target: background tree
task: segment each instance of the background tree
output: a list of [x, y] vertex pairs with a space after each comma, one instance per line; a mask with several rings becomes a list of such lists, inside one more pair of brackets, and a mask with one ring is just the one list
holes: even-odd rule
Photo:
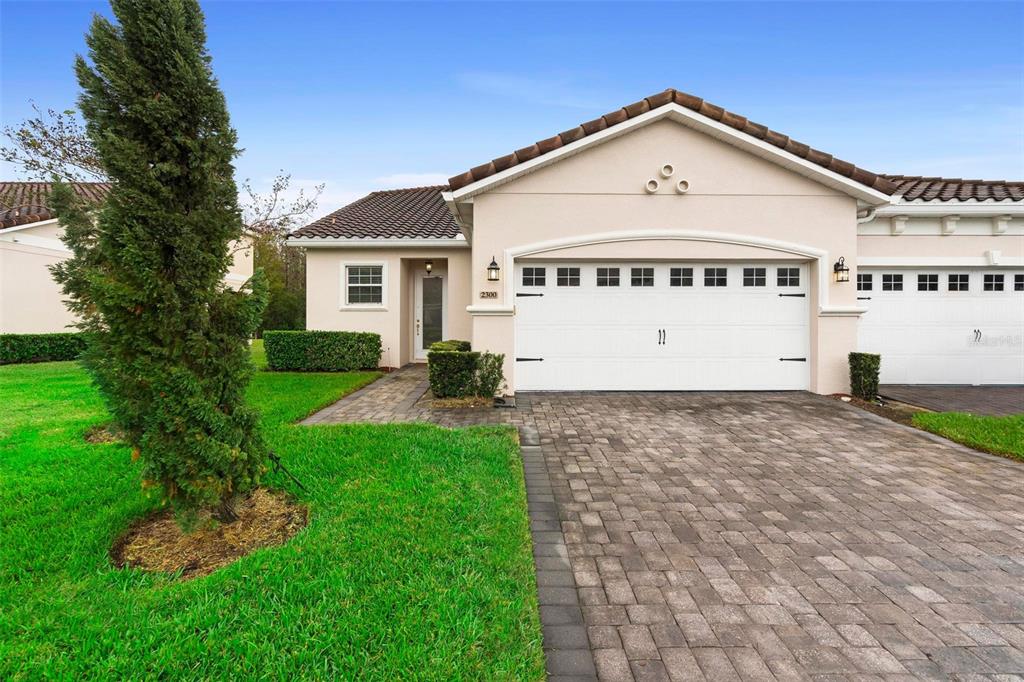
[[266, 455], [254, 411], [245, 405], [244, 394], [251, 370], [247, 343], [266, 304], [266, 284], [259, 273], [250, 281], [251, 292], [229, 290], [222, 281], [230, 262], [229, 244], [243, 235], [232, 163], [238, 153], [224, 98], [211, 71], [202, 13], [196, 0], [111, 0], [117, 24], [96, 15], [86, 39], [92, 66], [79, 56], [74, 67], [82, 92], [79, 102], [88, 137], [112, 186], [107, 201], [92, 218], [66, 185], [57, 185], [52, 201], [65, 226], [64, 240], [74, 255], [53, 269], [91, 341], [85, 360], [116, 421], [144, 465], [144, 480], [160, 486], [180, 510], [213, 507], [229, 519], [232, 501], [259, 481]]
[[[292, 197], [290, 175], [282, 171], [277, 174], [266, 192], [257, 191], [248, 179], [242, 182], [240, 198], [245, 234], [251, 238], [255, 267], [263, 269], [267, 277], [269, 301], [257, 334], [266, 329], [305, 329], [305, 250], [284, 246], [288, 234], [313, 216], [324, 186], [318, 184], [308, 192], [302, 188]], [[109, 178], [93, 145], [74, 110], [56, 111], [50, 108], [44, 112], [33, 102], [36, 115], [17, 124], [3, 127], [4, 144], [0, 149], [0, 159], [19, 167], [29, 178], [48, 181], [54, 178], [69, 182], [90, 181], [108, 182]], [[0, 195], [0, 210], [17, 208]], [[250, 248], [250, 244], [242, 243], [235, 248]]]

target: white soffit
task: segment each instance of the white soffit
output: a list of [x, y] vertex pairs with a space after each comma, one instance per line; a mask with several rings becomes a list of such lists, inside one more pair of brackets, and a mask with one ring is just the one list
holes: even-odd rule
[[582, 151], [591, 146], [605, 142], [662, 119], [668, 118], [818, 182], [856, 198], [870, 205], [888, 205], [893, 201], [893, 197], [799, 157], [719, 122], [674, 103], [669, 103], [566, 145], [445, 194], [445, 199], [451, 202], [460, 202], [524, 175], [557, 162]]

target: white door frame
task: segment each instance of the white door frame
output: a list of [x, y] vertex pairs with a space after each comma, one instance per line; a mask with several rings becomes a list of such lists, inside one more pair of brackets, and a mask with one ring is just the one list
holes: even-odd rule
[[422, 319], [423, 297], [423, 279], [428, 277], [441, 279], [442, 283], [442, 340], [448, 338], [448, 315], [447, 282], [446, 273], [434, 273], [428, 274], [419, 270], [415, 275], [413, 317], [413, 357], [417, 360], [427, 360], [427, 349], [423, 348]]

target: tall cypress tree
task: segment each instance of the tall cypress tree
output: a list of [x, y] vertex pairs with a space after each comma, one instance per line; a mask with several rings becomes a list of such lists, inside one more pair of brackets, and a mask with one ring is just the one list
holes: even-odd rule
[[161, 485], [167, 496], [179, 509], [214, 508], [230, 517], [231, 502], [258, 482], [266, 455], [255, 412], [243, 403], [251, 368], [247, 343], [266, 304], [266, 287], [259, 272], [244, 292], [231, 291], [222, 281], [231, 260], [230, 245], [243, 236], [232, 163], [238, 152], [225, 101], [211, 70], [203, 16], [196, 0], [111, 0], [116, 24], [96, 15], [86, 38], [91, 64], [79, 55], [74, 68], [82, 91], [79, 102], [89, 136], [113, 185], [108, 199], [96, 215], [85, 212], [65, 186], [56, 189], [53, 203], [65, 226], [65, 241], [74, 256], [53, 269], [91, 341], [85, 360], [116, 421], [144, 465], [144, 485]]

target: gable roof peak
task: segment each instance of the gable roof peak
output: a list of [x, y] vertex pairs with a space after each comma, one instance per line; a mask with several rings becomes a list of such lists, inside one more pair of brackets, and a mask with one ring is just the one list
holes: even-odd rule
[[528, 161], [659, 108], [671, 105], [677, 105], [834, 173], [886, 195], [893, 195], [897, 185], [882, 176], [796, 141], [785, 135], [695, 96], [673, 88], [669, 88], [563, 132], [449, 178], [449, 188], [454, 191]]

